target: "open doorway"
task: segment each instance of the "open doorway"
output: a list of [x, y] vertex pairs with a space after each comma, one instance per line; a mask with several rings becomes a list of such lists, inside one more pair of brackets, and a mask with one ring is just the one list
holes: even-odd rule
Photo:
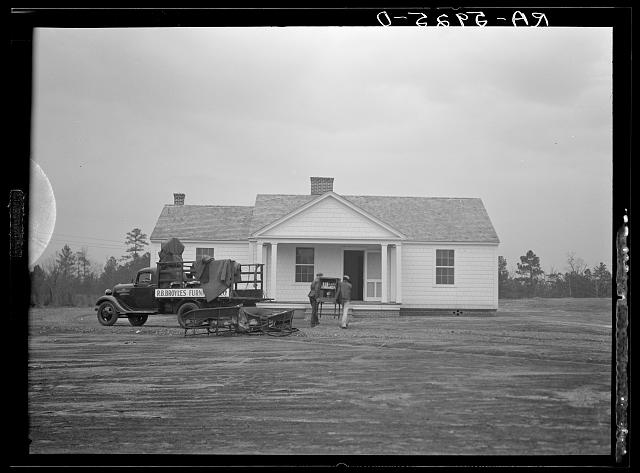
[[363, 301], [363, 288], [364, 266], [364, 251], [356, 250], [344, 250], [344, 260], [343, 264], [344, 268], [344, 274], [349, 276], [352, 286], [352, 300], [357, 301]]

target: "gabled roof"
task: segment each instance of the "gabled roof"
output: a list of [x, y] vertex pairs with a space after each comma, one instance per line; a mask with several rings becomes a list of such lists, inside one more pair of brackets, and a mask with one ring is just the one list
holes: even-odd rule
[[[276, 226], [300, 213], [304, 213], [313, 206], [318, 205], [319, 203], [328, 199], [332, 199], [343, 204], [372, 223], [376, 224], [392, 234], [397, 238], [405, 239], [407, 237], [391, 226], [372, 215], [350, 201], [332, 191], [319, 195], [314, 195], [305, 203], [296, 207], [295, 209], [270, 222], [256, 231], [252, 232], [252, 236], [258, 236], [271, 227]], [[254, 208], [254, 215], [256, 214]]]
[[499, 239], [481, 199], [477, 198], [447, 198], [413, 197], [365, 196], [343, 196], [348, 200], [407, 235], [409, 240], [420, 241], [480, 242], [499, 243]]
[[285, 216], [300, 207], [310, 202], [318, 197], [317, 195], [291, 195], [269, 194], [258, 194], [256, 198], [250, 232], [252, 234], [273, 222]]
[[[477, 198], [396, 197], [392, 196], [358, 196], [340, 195], [346, 200], [407, 236], [408, 240], [420, 241], [483, 242], [498, 243], [499, 240], [481, 199]], [[277, 219], [281, 218], [318, 197], [314, 195], [257, 194], [250, 231], [254, 233]]]
[[[405, 235], [409, 241], [436, 242], [474, 242], [499, 243], [498, 237], [480, 198], [395, 197], [391, 196], [339, 196]], [[159, 240], [175, 237], [186, 240], [246, 240], [252, 234], [319, 197], [314, 195], [257, 194], [254, 207], [230, 207], [186, 205], [182, 206], [166, 205], [149, 239]]]
[[200, 240], [204, 241], [215, 240], [244, 240], [248, 238], [253, 207], [247, 206], [219, 206], [197, 205], [165, 205], [159, 217], [155, 227], [150, 237], [151, 240], [163, 240], [174, 237], [184, 240]]

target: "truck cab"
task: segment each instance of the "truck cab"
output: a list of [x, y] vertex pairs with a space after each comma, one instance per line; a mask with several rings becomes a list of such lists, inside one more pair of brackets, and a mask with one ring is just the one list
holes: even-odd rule
[[135, 310], [147, 310], [152, 313], [157, 312], [158, 308], [157, 300], [154, 296], [154, 292], [157, 287], [156, 269], [150, 267], [139, 270], [132, 284], [123, 284], [117, 285], [114, 289], [114, 296], [120, 300], [123, 305]]

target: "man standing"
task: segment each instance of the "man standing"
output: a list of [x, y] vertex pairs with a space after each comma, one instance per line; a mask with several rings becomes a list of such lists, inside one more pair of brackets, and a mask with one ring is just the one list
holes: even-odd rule
[[315, 278], [311, 284], [310, 291], [308, 295], [311, 304], [312, 312], [310, 326], [313, 327], [319, 324], [318, 314], [318, 310], [319, 302], [318, 300], [321, 296], [321, 281], [320, 279], [323, 275], [323, 273], [317, 273]]
[[348, 328], [348, 315], [349, 307], [351, 296], [352, 284], [350, 283], [350, 279], [348, 275], [344, 275], [343, 280], [338, 284], [338, 288], [336, 292], [336, 300], [343, 305], [343, 313], [341, 321], [341, 328], [345, 329]]

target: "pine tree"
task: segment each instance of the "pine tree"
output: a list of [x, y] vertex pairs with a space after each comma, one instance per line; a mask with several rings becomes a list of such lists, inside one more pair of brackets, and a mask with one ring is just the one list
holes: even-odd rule
[[520, 257], [520, 263], [517, 263], [517, 269], [516, 273], [521, 276], [517, 279], [526, 284], [529, 288], [529, 294], [530, 296], [534, 294], [536, 282], [539, 276], [544, 273], [540, 266], [540, 259], [532, 250], [528, 250], [527, 254]]
[[143, 233], [139, 228], [135, 228], [126, 234], [125, 244], [130, 246], [126, 250], [129, 254], [123, 257], [123, 259], [129, 260], [133, 259], [135, 262], [139, 257], [139, 253], [143, 251], [144, 247], [149, 244], [146, 240], [147, 239], [147, 235]]
[[43, 269], [39, 265], [35, 265], [30, 275], [31, 277], [31, 306], [42, 306], [44, 302], [45, 298], [45, 291], [46, 275]]
[[56, 268], [59, 276], [58, 277], [56, 283], [57, 294], [59, 303], [63, 305], [73, 305], [73, 294], [74, 272], [76, 264], [76, 256], [69, 246], [65, 244], [61, 251], [58, 253], [56, 261]]
[[59, 272], [62, 277], [67, 278], [71, 277], [76, 263], [76, 257], [75, 255], [69, 246], [65, 244], [61, 251], [57, 254], [56, 264]]
[[111, 289], [114, 285], [118, 283], [117, 279], [118, 271], [118, 263], [115, 257], [111, 256], [106, 262], [104, 267], [103, 272], [100, 276], [100, 284], [106, 289]]
[[603, 262], [599, 262], [601, 263], [593, 269], [593, 276], [596, 292], [596, 297], [606, 297], [611, 295], [612, 279], [612, 275]]

